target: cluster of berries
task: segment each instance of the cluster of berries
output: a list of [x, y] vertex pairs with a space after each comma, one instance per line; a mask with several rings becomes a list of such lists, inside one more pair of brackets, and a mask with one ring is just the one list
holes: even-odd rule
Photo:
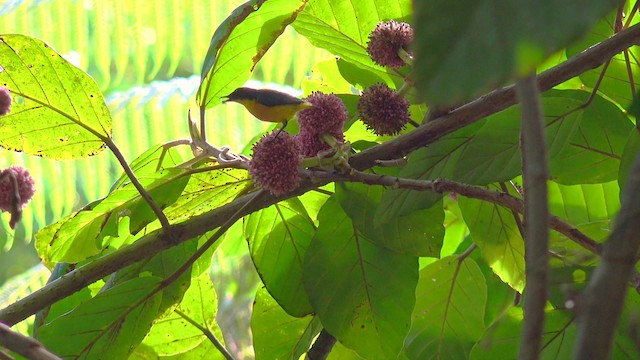
[[[314, 106], [301, 111], [297, 116], [301, 131], [294, 137], [286, 133], [278, 134], [274, 132], [263, 137], [253, 147], [253, 157], [249, 164], [250, 174], [255, 183], [275, 196], [279, 196], [293, 191], [299, 185], [300, 179], [298, 173], [303, 157], [315, 157], [320, 152], [332, 149], [320, 136], [330, 135], [339, 143], [344, 142], [343, 128], [349, 113], [342, 101], [338, 96], [314, 92], [306, 100]], [[409, 103], [403, 96], [385, 84], [376, 84], [363, 91], [357, 106], [360, 118], [368, 129], [379, 135], [394, 135], [399, 133], [410, 120]], [[382, 66], [397, 68], [406, 65], [405, 59], [410, 58], [408, 51], [414, 36], [413, 29], [407, 24], [392, 20], [378, 24], [369, 36], [368, 52], [374, 62]]]
[[[10, 227], [14, 228], [21, 215], [21, 209], [28, 203], [35, 193], [35, 183], [28, 170], [20, 166], [13, 166], [0, 171], [0, 210], [11, 213]], [[6, 87], [0, 87], [0, 116], [5, 116], [11, 111], [12, 99], [10, 92]]]

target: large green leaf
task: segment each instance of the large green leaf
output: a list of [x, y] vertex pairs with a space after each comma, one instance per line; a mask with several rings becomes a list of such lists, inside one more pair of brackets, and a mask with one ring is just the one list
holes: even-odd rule
[[[507, 181], [521, 174], [521, 162], [519, 137], [520, 129], [520, 110], [518, 106], [514, 106], [484, 119], [444, 137], [432, 144], [411, 154], [407, 164], [399, 173], [400, 177], [424, 180], [442, 178], [473, 184], [484, 185], [499, 181]], [[548, 146], [548, 155], [551, 159], [562, 152], [568, 140], [574, 137], [583, 116], [583, 112], [588, 110], [577, 109], [582, 103], [573, 91], [557, 91], [545, 95], [542, 100], [545, 113], [546, 139]], [[428, 192], [417, 192], [409, 190], [387, 190], [383, 196], [382, 203], [375, 217], [382, 222], [386, 222], [395, 217], [407, 214], [413, 211], [431, 207], [441, 195]]]
[[167, 218], [173, 222], [180, 222], [224, 205], [232, 201], [239, 195], [251, 184], [247, 170], [227, 168], [193, 174], [190, 176], [189, 181], [180, 197], [170, 206], [165, 211]]
[[[105, 198], [92, 203], [70, 217], [62, 220], [60, 224], [54, 224], [44, 229], [36, 234], [37, 247], [41, 255], [50, 261], [78, 262], [98, 253], [107, 244], [103, 244], [103, 239], [108, 236], [118, 237], [119, 233], [119, 225], [124, 217], [131, 219], [128, 231], [132, 234], [136, 234], [148, 224], [156, 219], [155, 215], [146, 202], [131, 183], [127, 183], [114, 191]], [[161, 208], [165, 208], [176, 201], [187, 184], [189, 177], [184, 175], [186, 170], [173, 168], [139, 177], [141, 183]]]
[[[597, 94], [588, 106], [581, 111], [582, 119], [579, 129], [569, 141], [565, 141], [566, 146], [555, 156], [550, 157], [549, 170], [554, 181], [569, 185], [573, 184], [596, 183], [606, 182], [615, 180], [628, 135], [633, 130], [633, 124], [618, 106]], [[575, 90], [559, 91], [553, 90], [545, 93], [545, 97], [559, 95], [578, 100], [582, 103], [586, 102], [590, 95], [588, 92]]]
[[[155, 322], [149, 333], [141, 345], [152, 347], [156, 354], [163, 357], [180, 354], [187, 355], [197, 346], [203, 343], [210, 343], [203, 332], [188, 322], [180, 313], [185, 315], [202, 326], [207, 328], [215, 334], [218, 339], [222, 339], [222, 334], [216, 322], [217, 302], [216, 294], [209, 274], [205, 272], [191, 280], [191, 285], [184, 295], [183, 299], [177, 307], [178, 312], [173, 312], [167, 316]], [[214, 356], [215, 351], [209, 354]]]
[[296, 360], [308, 350], [314, 338], [320, 331], [322, 327], [317, 317], [311, 316], [300, 318], [295, 318], [287, 314], [269, 294], [265, 287], [258, 289], [255, 299], [251, 319], [251, 326], [255, 355], [256, 359], [287, 359]]
[[484, 323], [484, 311], [487, 299], [487, 289], [484, 277], [474, 260], [468, 258], [462, 261], [456, 256], [451, 256], [437, 261], [428, 265], [420, 271], [420, 278], [416, 291], [416, 304], [412, 317], [412, 325], [411, 330], [405, 342], [405, 355], [410, 359], [467, 359], [472, 346], [481, 336], [485, 328]]
[[296, 31], [306, 37], [315, 46], [323, 48], [370, 73], [371, 78], [380, 78], [383, 82], [401, 84], [403, 80], [403, 75], [395, 71], [389, 71], [373, 63], [366, 50], [369, 34], [379, 22], [394, 19], [400, 21], [409, 21], [411, 14], [411, 2], [406, 0], [395, 1], [377, 0], [366, 0], [355, 2], [328, 0], [310, 0], [293, 25]]
[[[640, 57], [640, 49], [636, 46], [631, 46], [625, 52], [619, 53], [612, 57], [610, 62], [602, 79], [600, 79], [603, 68], [603, 66], [590, 70], [581, 73], [578, 78], [583, 84], [592, 89], [598, 84], [598, 92], [606, 96], [624, 107], [630, 103], [634, 95], [632, 90], [640, 88], [640, 73], [634, 70], [640, 66], [638, 60]], [[574, 43], [566, 49], [566, 56], [570, 58], [599, 42], [600, 42], [613, 35], [617, 11], [612, 11], [606, 18], [602, 18], [592, 29], [588, 34]], [[627, 1], [624, 10], [625, 16], [621, 20], [625, 23], [634, 11], [632, 9], [635, 4], [631, 1]], [[638, 22], [638, 16], [633, 16], [630, 24], [633, 25]], [[627, 52], [628, 57], [624, 56]]]
[[524, 288], [525, 276], [524, 242], [513, 215], [511, 211], [492, 203], [475, 199], [461, 197], [458, 202], [474, 243], [478, 245], [485, 260], [499, 277], [517, 291], [522, 292]]
[[336, 197], [343, 209], [350, 217], [357, 230], [377, 245], [399, 253], [410, 255], [437, 257], [440, 253], [444, 236], [444, 211], [441, 203], [436, 203], [432, 208], [415, 211], [405, 216], [395, 218], [383, 225], [375, 221], [374, 216], [379, 207], [383, 192], [383, 188], [379, 186], [374, 186], [356, 183], [337, 183], [336, 188]]
[[332, 198], [326, 202], [319, 214], [319, 227], [308, 249], [304, 262], [303, 281], [311, 303], [324, 327], [343, 344], [367, 359], [383, 359], [396, 358], [401, 350], [404, 339], [409, 330], [411, 313], [415, 302], [414, 290], [418, 279], [418, 258], [395, 253], [375, 245], [355, 228], [336, 200]]
[[202, 75], [202, 83], [197, 95], [198, 104], [203, 108], [210, 108], [220, 103], [220, 98], [229, 94], [236, 88], [244, 84], [249, 78], [256, 65], [266, 52], [282, 33], [287, 25], [293, 21], [306, 4], [306, 0], [253, 0], [238, 7], [218, 28], [214, 34], [206, 57], [203, 64]]
[[417, 83], [431, 104], [454, 104], [478, 95], [520, 75], [531, 72], [551, 54], [565, 47], [591, 28], [594, 23], [621, 2], [617, 0], [568, 0], [564, 1], [544, 0], [533, 2], [525, 0], [508, 1], [496, 0], [465, 0], [459, 1], [434, 0], [415, 2], [415, 18], [416, 36], [414, 42], [416, 61]]
[[622, 156], [620, 160], [620, 166], [618, 172], [618, 181], [620, 189], [623, 190], [625, 189], [627, 179], [630, 171], [640, 155], [640, 129], [636, 128], [630, 132]]
[[0, 135], [0, 146], [15, 151], [56, 159], [71, 159], [95, 155], [105, 147], [104, 143], [111, 135], [111, 117], [99, 88], [91, 77], [71, 64], [49, 46], [41, 41], [22, 35], [1, 35], [0, 40], [0, 83], [11, 91], [13, 100], [12, 111], [6, 116], [0, 117], [0, 125], [3, 129]]
[[[563, 185], [552, 182], [548, 183], [549, 210], [552, 214], [564, 219], [591, 238], [599, 242], [606, 240], [612, 231], [614, 220], [620, 208], [620, 191], [616, 180], [607, 183], [599, 184]], [[556, 232], [551, 232], [550, 236], [552, 249], [560, 255], [571, 258], [575, 261], [581, 261], [593, 259], [594, 255], [564, 236]]]
[[244, 235], [248, 242], [252, 259], [267, 289], [283, 308], [291, 315], [301, 317], [312, 312], [302, 281], [303, 261], [307, 249], [315, 232], [315, 227], [301, 202], [296, 198], [292, 198], [251, 214], [245, 218], [244, 229]]
[[155, 277], [145, 277], [131, 280], [100, 293], [90, 300], [86, 301], [71, 311], [57, 318], [41, 328], [39, 340], [49, 349], [58, 355], [67, 358], [100, 358], [123, 359], [140, 343], [150, 329], [158, 311], [162, 295], [158, 293], [148, 298], [138, 305], [159, 283], [162, 279]]

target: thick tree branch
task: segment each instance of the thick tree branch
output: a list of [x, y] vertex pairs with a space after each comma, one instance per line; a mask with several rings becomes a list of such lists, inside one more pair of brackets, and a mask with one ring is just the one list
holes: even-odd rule
[[[251, 193], [212, 211], [192, 218], [182, 223], [171, 226], [169, 231], [163, 232], [159, 230], [152, 232], [135, 243], [108, 254], [63, 276], [28, 296], [0, 311], [0, 321], [10, 324], [15, 324], [47, 306], [124, 267], [154, 255], [161, 251], [198, 236], [221, 225], [251, 198]], [[393, 160], [408, 154], [418, 148], [434, 142], [443, 136], [508, 107], [515, 103], [515, 93], [512, 86], [494, 91], [416, 129], [393, 140], [366, 150], [352, 157], [350, 162], [353, 167], [360, 170], [375, 166], [377, 160]], [[635, 25], [590, 48], [561, 64], [539, 75], [537, 79], [541, 90], [547, 90], [587, 70], [598, 67], [614, 55], [635, 44], [640, 36], [640, 25]], [[246, 214], [269, 206], [284, 199], [265, 196], [246, 210]], [[294, 192], [286, 197], [296, 196], [326, 183], [313, 183], [307, 180]], [[585, 248], [589, 248], [589, 240], [577, 231], [572, 239], [583, 239]], [[575, 229], [568, 227], [567, 231], [573, 232]], [[551, 227], [554, 223], [552, 218]]]
[[[368, 149], [353, 157], [350, 163], [356, 170], [363, 170], [374, 166], [375, 162], [381, 160], [391, 160], [400, 158], [423, 146], [430, 144], [442, 137], [488, 116], [503, 110], [515, 104], [516, 99], [514, 86], [507, 86], [491, 92], [452, 111], [446, 115], [430, 121], [417, 129], [380, 145]], [[599, 67], [612, 57], [638, 42], [640, 38], [640, 25], [635, 25], [595, 45], [566, 61], [544, 72], [537, 76], [537, 81], [540, 91], [546, 91], [588, 70]]]
[[615, 222], [615, 226], [610, 237], [604, 245], [600, 263], [594, 272], [578, 304], [578, 336], [573, 359], [610, 359], [613, 339], [622, 310], [628, 282], [635, 265], [640, 244], [640, 190], [640, 153], [629, 175], [623, 195], [621, 208]]
[[43, 345], [34, 339], [20, 334], [11, 330], [8, 326], [0, 323], [0, 347], [3, 347], [23, 356], [27, 359], [34, 360], [61, 360], [61, 358], [47, 350]]
[[548, 244], [549, 240], [548, 227], [549, 219], [547, 189], [547, 181], [548, 177], [543, 115], [534, 75], [518, 80], [516, 87], [517, 96], [521, 106], [521, 133], [524, 198], [524, 226], [526, 286], [524, 294], [524, 319], [518, 358], [522, 360], [535, 360], [539, 358], [544, 324], [547, 295], [548, 269]]

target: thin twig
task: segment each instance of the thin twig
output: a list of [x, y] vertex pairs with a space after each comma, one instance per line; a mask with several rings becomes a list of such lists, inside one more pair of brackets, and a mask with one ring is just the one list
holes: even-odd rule
[[185, 320], [195, 327], [200, 330], [219, 351], [227, 360], [234, 360], [234, 357], [232, 355], [208, 328], [200, 324], [190, 317], [185, 313], [177, 309], [173, 311], [180, 316]]
[[[421, 180], [402, 178], [384, 175], [378, 175], [355, 171], [350, 174], [338, 174], [312, 170], [307, 170], [302, 173], [313, 179], [329, 180], [337, 182], [360, 182], [365, 184], [422, 191], [431, 191], [439, 193], [454, 192], [459, 195], [489, 202], [515, 211], [521, 214], [524, 210], [524, 201], [509, 194], [444, 179], [426, 180]], [[595, 254], [600, 254], [600, 245], [576, 228], [557, 216], [549, 216], [549, 227], [565, 236], [585, 249]]]
[[518, 81], [516, 88], [517, 96], [521, 106], [521, 136], [524, 200], [524, 225], [526, 286], [524, 294], [524, 319], [518, 359], [523, 360], [537, 360], [540, 354], [545, 315], [545, 308], [547, 300], [547, 292], [549, 264], [548, 252], [549, 248], [549, 217], [547, 187], [548, 172], [547, 165], [543, 113], [540, 101], [540, 97], [534, 75], [530, 75]]

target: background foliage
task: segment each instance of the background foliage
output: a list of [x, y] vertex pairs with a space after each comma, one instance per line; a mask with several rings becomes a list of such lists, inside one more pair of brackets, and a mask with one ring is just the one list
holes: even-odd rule
[[[196, 323], [209, 329], [238, 357], [300, 358], [323, 328], [339, 340], [329, 358], [483, 359], [516, 357], [523, 318], [519, 296], [525, 288], [525, 262], [520, 217], [499, 204], [473, 198], [339, 181], [249, 214], [170, 285], [154, 292], [159, 284], [182, 266], [218, 225], [210, 225], [192, 239], [141, 262], [137, 262], [51, 305], [37, 321], [37, 338], [56, 353], [70, 357], [192, 358], [223, 356]], [[249, 183], [246, 172], [235, 168], [187, 175], [177, 167], [189, 153], [171, 150], [165, 159], [158, 144], [188, 136], [186, 109], [206, 108], [208, 142], [248, 154], [248, 145], [268, 128], [232, 105], [218, 106], [220, 98], [249, 79], [302, 89], [305, 95], [317, 90], [339, 94], [351, 112], [345, 136], [360, 151], [391, 140], [371, 135], [356, 118], [357, 93], [378, 81], [399, 89], [411, 69], [388, 70], [373, 63], [365, 50], [369, 33], [378, 22], [391, 19], [416, 23], [416, 86], [432, 106], [461, 102], [505, 84], [533, 69], [549, 69], [638, 21], [636, 2], [625, 3], [626, 18], [616, 27], [617, 1], [541, 2], [530, 9], [529, 2], [460, 1], [453, 10], [449, 2], [325, 1], [253, 1], [248, 18], [233, 10], [240, 2], [172, 1], [161, 2], [85, 1], [21, 1], [0, 9], [4, 34], [22, 33], [46, 42], [71, 63], [91, 74], [112, 115], [113, 139], [152, 194], [168, 204], [165, 212], [172, 223], [189, 223], [234, 203]], [[637, 45], [631, 46], [605, 66], [586, 71], [542, 94], [551, 179], [548, 183], [550, 211], [596, 243], [604, 243], [614, 226], [629, 169], [638, 152], [637, 123], [627, 112], [636, 92]], [[6, 164], [25, 164], [40, 186], [14, 235], [3, 223], [0, 301], [5, 306], [44, 284], [46, 270], [42, 266], [23, 272], [7, 261], [18, 256], [38, 229], [37, 252], [47, 266], [65, 262], [91, 265], [96, 259], [152, 236], [159, 225], [132, 188], [121, 178], [121, 168], [108, 151], [83, 159], [52, 161], [2, 150]], [[521, 197], [520, 108], [516, 105], [448, 133], [409, 154], [406, 165], [398, 169], [375, 167], [374, 173], [421, 180], [444, 178]], [[593, 249], [564, 234], [551, 232], [551, 277], [541, 358], [568, 358], [576, 345], [576, 314], [571, 303], [599, 262]], [[630, 291], [613, 344], [613, 358], [639, 358], [637, 331], [638, 292]], [[427, 113], [427, 103], [413, 90], [408, 93], [413, 119], [420, 122]], [[7, 34], [5, 42], [38, 49], [40, 42]], [[56, 101], [47, 105], [56, 109], [65, 107]], [[25, 321], [20, 329], [35, 332]], [[72, 214], [87, 202], [92, 206]], [[74, 335], [78, 341], [61, 340]]]

